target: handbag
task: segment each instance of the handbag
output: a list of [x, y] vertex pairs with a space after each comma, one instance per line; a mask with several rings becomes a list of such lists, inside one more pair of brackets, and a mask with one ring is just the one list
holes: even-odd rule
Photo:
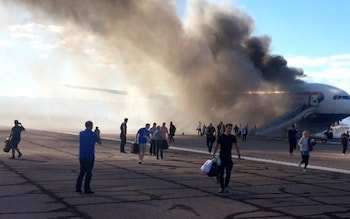
[[167, 140], [163, 140], [162, 143], [162, 149], [165, 150], [169, 148], [169, 146]]
[[213, 162], [211, 167], [208, 173], [206, 174], [210, 177], [214, 177], [218, 176], [219, 171], [219, 167], [216, 162]]
[[202, 172], [208, 173], [210, 171], [212, 164], [213, 166], [213, 161], [211, 158], [210, 160], [206, 160], [204, 164], [202, 165], [200, 169], [201, 169]]

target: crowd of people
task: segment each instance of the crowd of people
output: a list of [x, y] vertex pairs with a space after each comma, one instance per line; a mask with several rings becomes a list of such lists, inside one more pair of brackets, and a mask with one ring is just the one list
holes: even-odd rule
[[[241, 155], [238, 144], [238, 139], [245, 143], [248, 132], [248, 126], [243, 127], [240, 125], [225, 124], [221, 121], [215, 128], [211, 122], [208, 126], [199, 122], [197, 128], [198, 136], [206, 135], [206, 141], [209, 153], [212, 153], [213, 159], [219, 150], [220, 165], [218, 171], [218, 178], [220, 185], [219, 193], [229, 193], [229, 183], [233, 166], [232, 157], [232, 149], [234, 145], [239, 159]], [[80, 171], [76, 181], [76, 192], [82, 193], [82, 186], [84, 186], [84, 194], [90, 194], [95, 193], [91, 190], [90, 185], [95, 156], [95, 143], [101, 144], [101, 133], [97, 126], [93, 132], [93, 121], [86, 121], [85, 126], [85, 130], [80, 131], [79, 136], [79, 155]], [[149, 123], [137, 130], [135, 138], [135, 143], [138, 147], [138, 163], [141, 164], [144, 162], [144, 156], [147, 150], [147, 144], [150, 142], [149, 153], [159, 159], [163, 159], [163, 150], [168, 148], [168, 142], [175, 142], [174, 138], [176, 130], [174, 123], [171, 120], [169, 130], [164, 121], [161, 126], [154, 122], [151, 127]], [[312, 149], [311, 141], [314, 145], [316, 141], [310, 136], [309, 131], [304, 130], [301, 137], [299, 139], [299, 131], [294, 123], [287, 131], [287, 140], [289, 147], [289, 153], [291, 157], [299, 145], [301, 160], [299, 163], [299, 168], [304, 163], [303, 170], [305, 172], [309, 162], [310, 152]], [[21, 132], [26, 130], [19, 121], [15, 119], [14, 125], [11, 129], [9, 138], [11, 145], [11, 151], [12, 155], [9, 159], [15, 159], [16, 151], [18, 154], [17, 158], [21, 158], [22, 154], [18, 147], [21, 139]], [[126, 153], [125, 148], [127, 140], [127, 128], [128, 118], [125, 118], [120, 127], [120, 153]], [[342, 152], [345, 156], [349, 139], [349, 132], [348, 130], [341, 135]]]

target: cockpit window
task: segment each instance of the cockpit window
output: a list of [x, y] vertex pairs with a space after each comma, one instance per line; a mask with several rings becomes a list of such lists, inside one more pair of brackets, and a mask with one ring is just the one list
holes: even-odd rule
[[335, 95], [334, 94], [333, 99], [337, 100], [335, 99], [341, 99], [350, 100], [350, 96], [345, 95], [343, 96], [339, 95]]

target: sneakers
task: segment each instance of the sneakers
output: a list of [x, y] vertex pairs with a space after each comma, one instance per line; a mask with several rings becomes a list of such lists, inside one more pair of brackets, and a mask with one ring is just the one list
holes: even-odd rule
[[220, 188], [218, 192], [219, 193], [224, 193], [224, 189], [222, 188]]
[[76, 188], [75, 192], [76, 191], [78, 193], [82, 193], [82, 190], [80, 188]]
[[22, 155], [22, 154], [21, 152], [18, 156], [19, 159]]
[[306, 168], [303, 168], [303, 172], [306, 172]]

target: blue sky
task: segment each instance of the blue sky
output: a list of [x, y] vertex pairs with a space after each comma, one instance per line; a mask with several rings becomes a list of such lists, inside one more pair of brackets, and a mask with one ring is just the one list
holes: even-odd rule
[[254, 0], [237, 0], [236, 4], [246, 9], [251, 14], [255, 21], [256, 25], [256, 34], [267, 34], [271, 36], [273, 40], [273, 50], [277, 53], [284, 54], [303, 55], [312, 58], [337, 54], [349, 53], [350, 49], [349, 38], [350, 40], [350, 25], [346, 25], [350, 17], [349, 13], [350, 7], [350, 2], [346, 0], [321, 0], [317, 1], [309, 0], [266, 0], [262, 1]]

